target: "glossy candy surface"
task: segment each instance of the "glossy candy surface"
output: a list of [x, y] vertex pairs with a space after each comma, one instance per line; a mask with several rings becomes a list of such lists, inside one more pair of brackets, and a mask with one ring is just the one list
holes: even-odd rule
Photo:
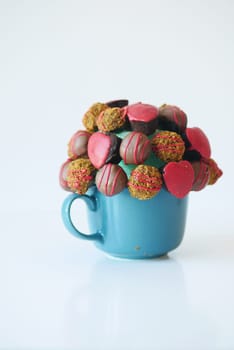
[[164, 104], [159, 109], [159, 113], [158, 117], [159, 121], [159, 129], [163, 130], [167, 130], [174, 131], [181, 133], [182, 132], [186, 129], [187, 123], [187, 117], [185, 113], [178, 107], [177, 106]]
[[95, 132], [90, 138], [88, 144], [88, 156], [94, 167], [98, 169], [102, 167], [105, 163], [107, 163], [111, 161], [114, 163], [118, 163], [120, 160], [119, 150], [120, 140], [116, 135], [112, 134], [106, 134], [99, 132]]
[[163, 172], [163, 176], [165, 184], [169, 192], [173, 195], [178, 198], [182, 198], [184, 197], [191, 191], [194, 179], [194, 173], [193, 169], [191, 165], [188, 161], [182, 161], [178, 162], [171, 162], [167, 164], [164, 168]]
[[142, 132], [148, 135], [152, 134], [155, 130], [157, 126], [157, 121], [158, 111], [157, 107], [156, 107], [152, 105], [141, 103], [135, 103], [137, 104], [133, 104], [126, 107], [126, 111], [132, 130]]
[[127, 176], [121, 167], [115, 164], [110, 163], [105, 165], [97, 172], [95, 181], [98, 189], [102, 193], [107, 196], [111, 196], [115, 195], [123, 190], [127, 185]]
[[68, 144], [68, 154], [69, 158], [74, 159], [78, 158], [78, 157], [83, 155], [87, 153], [87, 147], [88, 141], [91, 135], [92, 134], [84, 130], [79, 130], [72, 136]]
[[59, 177], [59, 181], [60, 185], [63, 189], [67, 191], [71, 191], [71, 190], [68, 185], [67, 179], [68, 167], [71, 161], [69, 158], [66, 162], [64, 162], [60, 168]]
[[186, 136], [190, 144], [188, 150], [194, 150], [199, 152], [201, 156], [206, 158], [210, 158], [211, 154], [211, 149], [209, 141], [207, 137], [203, 131], [199, 128], [198, 127], [195, 127], [191, 128], [187, 128], [186, 131]]
[[148, 157], [151, 151], [151, 144], [147, 137], [142, 133], [138, 132], [130, 132], [122, 141], [120, 147], [120, 155], [123, 160], [125, 164], [139, 164], [144, 163], [144, 162]]
[[199, 191], [205, 188], [205, 187], [208, 183], [210, 175], [208, 164], [201, 159], [199, 161], [195, 161], [190, 164], [192, 165], [194, 172], [194, 179], [192, 187], [192, 191]]

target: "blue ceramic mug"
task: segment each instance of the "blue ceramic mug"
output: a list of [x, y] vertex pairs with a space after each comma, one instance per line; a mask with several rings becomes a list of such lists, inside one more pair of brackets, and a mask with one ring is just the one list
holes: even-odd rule
[[[94, 241], [95, 245], [104, 252], [116, 257], [132, 259], [137, 258], [151, 258], [161, 256], [176, 248], [181, 243], [184, 233], [186, 219], [188, 196], [182, 199], [179, 199], [173, 196], [163, 188], [156, 196], [149, 200], [139, 200], [131, 197], [127, 189], [112, 197], [108, 197], [100, 193], [94, 185], [85, 195], [71, 194], [65, 200], [62, 207], [62, 217], [65, 226], [71, 234], [78, 238]], [[74, 226], [71, 216], [71, 209], [72, 203], [78, 198], [84, 200], [87, 205], [89, 226], [92, 234], [86, 234], [82, 233]]]

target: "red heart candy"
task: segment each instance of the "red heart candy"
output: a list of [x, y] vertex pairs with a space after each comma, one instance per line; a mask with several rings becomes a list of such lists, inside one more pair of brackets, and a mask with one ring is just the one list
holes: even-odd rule
[[194, 179], [194, 171], [191, 164], [187, 161], [182, 161], [178, 162], [171, 162], [167, 164], [164, 168], [164, 171], [163, 176], [165, 184], [169, 192], [173, 195], [178, 198], [182, 198], [186, 196], [192, 188], [193, 183]]
[[194, 127], [192, 128], [187, 128], [186, 131], [186, 135], [190, 144], [189, 150], [194, 150], [198, 151], [201, 155], [202, 157], [206, 158], [210, 158], [211, 154], [211, 150], [209, 141], [207, 137], [203, 131], [199, 128], [198, 127]]
[[98, 169], [102, 167], [105, 163], [109, 153], [111, 146], [111, 137], [100, 132], [95, 132], [97, 133], [92, 134], [90, 138], [89, 137], [88, 148], [88, 155], [90, 160], [94, 166]]

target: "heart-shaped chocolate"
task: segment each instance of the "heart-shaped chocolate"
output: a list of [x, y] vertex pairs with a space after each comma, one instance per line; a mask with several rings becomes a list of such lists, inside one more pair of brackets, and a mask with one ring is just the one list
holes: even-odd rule
[[115, 163], [119, 163], [121, 159], [120, 155], [119, 154], [119, 150], [121, 139], [120, 139], [114, 134], [110, 133], [94, 132], [89, 139], [88, 144], [88, 156], [91, 162], [94, 166], [95, 168], [99, 169], [105, 164], [109, 162]]
[[203, 131], [199, 128], [198, 127], [194, 127], [192, 128], [187, 128], [186, 131], [186, 136], [189, 142], [190, 146], [188, 149], [189, 150], [194, 150], [198, 151], [201, 155], [202, 157], [206, 158], [210, 158], [211, 154], [211, 149], [209, 141], [207, 137]]
[[187, 161], [182, 160], [184, 161], [176, 162], [171, 162], [167, 164], [164, 168], [163, 172], [163, 176], [165, 184], [169, 192], [173, 195], [178, 198], [182, 198], [186, 196], [192, 188], [193, 183], [194, 179], [194, 171], [192, 165]]

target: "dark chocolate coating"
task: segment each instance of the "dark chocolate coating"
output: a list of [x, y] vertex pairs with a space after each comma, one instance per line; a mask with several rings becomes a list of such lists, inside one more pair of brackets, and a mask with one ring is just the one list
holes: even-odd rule
[[191, 146], [191, 145], [187, 137], [185, 132], [181, 133], [181, 136], [185, 144], [185, 147], [188, 148]]
[[108, 163], [110, 162], [114, 164], [118, 164], [121, 160], [120, 153], [119, 154], [120, 145], [122, 141], [122, 139], [121, 139], [114, 134], [110, 133], [108, 133], [111, 139], [111, 145], [110, 150], [108, 156], [107, 160], [106, 158], [106, 163]]
[[88, 156], [91, 162], [96, 169], [100, 169], [105, 163], [112, 162], [117, 163], [121, 160], [120, 157], [119, 151], [121, 139], [114, 134], [109, 132], [108, 133], [100, 132], [96, 132], [91, 135], [89, 139], [87, 148], [88, 152]]
[[200, 153], [195, 150], [186, 150], [183, 156], [183, 160], [194, 161], [198, 161], [202, 158], [201, 157]]
[[113, 107], [117, 107], [121, 108], [127, 106], [129, 102], [129, 101], [125, 99], [120, 99], [122, 100], [115, 100], [107, 102], [106, 103], [107, 106], [113, 108]]
[[185, 113], [178, 107], [177, 106], [164, 104], [159, 109], [159, 116], [158, 114], [159, 120], [161, 125], [160, 125], [159, 129], [163, 130], [162, 129], [170, 131], [174, 131], [178, 133], [181, 133], [185, 131], [187, 124], [187, 117]]
[[201, 156], [199, 152], [195, 150], [188, 150], [188, 149], [191, 145], [185, 133], [182, 133], [181, 136], [185, 144], [186, 149], [183, 156], [183, 160], [194, 161], [199, 161], [201, 158]]
[[157, 119], [155, 119], [151, 121], [146, 123], [145, 122], [137, 121], [130, 121], [131, 129], [134, 131], [140, 132], [146, 134], [144, 135], [149, 135], [153, 134], [158, 127], [158, 123]]
[[166, 117], [162, 116], [159, 115], [157, 119], [158, 123], [157, 129], [163, 130], [172, 131], [180, 134], [181, 133], [178, 126], [175, 122], [172, 121], [167, 119]]

